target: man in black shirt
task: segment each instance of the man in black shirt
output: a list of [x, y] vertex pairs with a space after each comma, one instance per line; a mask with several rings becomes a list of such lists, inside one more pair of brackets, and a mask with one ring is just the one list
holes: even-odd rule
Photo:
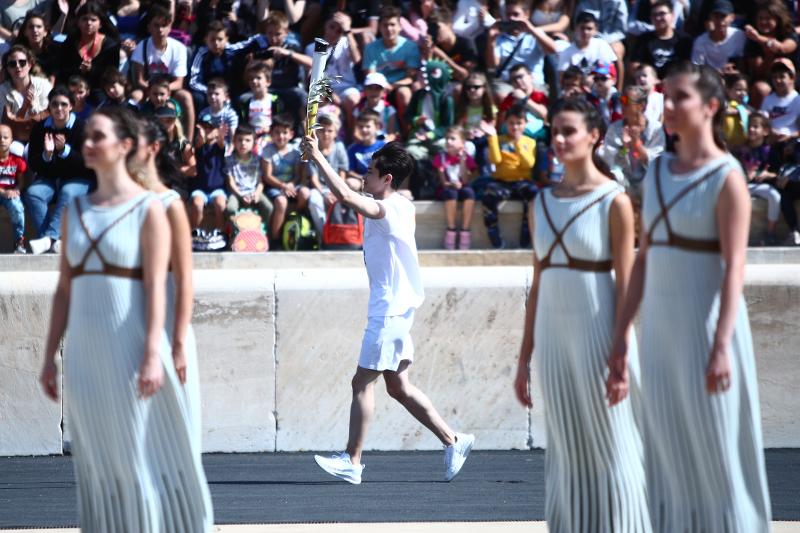
[[463, 81], [478, 65], [479, 58], [477, 50], [473, 42], [455, 34], [452, 28], [453, 14], [447, 7], [441, 7], [428, 18], [428, 35], [422, 38], [420, 43], [420, 52], [421, 58], [426, 60], [435, 59], [446, 62], [453, 72], [453, 79], [457, 81]]
[[643, 63], [651, 65], [655, 68], [660, 79], [664, 78], [668, 65], [673, 62], [690, 59], [692, 44], [691, 37], [676, 31], [674, 27], [674, 14], [671, 0], [656, 0], [650, 5], [651, 20], [655, 30], [644, 34], [640, 37], [639, 44], [633, 49], [631, 71], [635, 71], [639, 64]]

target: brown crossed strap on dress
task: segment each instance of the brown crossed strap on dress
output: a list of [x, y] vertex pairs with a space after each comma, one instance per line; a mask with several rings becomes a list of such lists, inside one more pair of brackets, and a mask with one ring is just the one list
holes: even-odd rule
[[[92, 237], [83, 219], [83, 209], [79, 198], [74, 199], [80, 224], [90, 244], [79, 264], [71, 268], [71, 277], [74, 278], [84, 275], [104, 275], [129, 278], [139, 280], [143, 279], [143, 272], [142, 268], [130, 268], [122, 267], [108, 263], [102, 254], [98, 246], [107, 233], [117, 224], [133, 212], [144, 202], [150, 197], [146, 195], [142, 199], [137, 202], [109, 225], [95, 238]], [[90, 255], [94, 250], [103, 265], [102, 270], [92, 271], [85, 270], [85, 266]]]
[[[577, 219], [591, 208], [599, 203], [608, 196], [616, 191], [616, 189], [611, 189], [592, 201], [571, 217], [560, 231], [556, 229], [548, 210], [546, 202], [546, 194], [541, 193], [541, 199], [544, 215], [555, 237], [553, 242], [544, 258], [539, 261], [539, 265], [540, 271], [553, 267], [558, 267], [591, 272], [608, 272], [612, 270], [613, 266], [613, 260], [601, 261], [594, 261], [584, 260], [572, 257], [563, 241], [563, 237], [566, 231]], [[567, 263], [563, 264], [553, 264], [551, 259], [556, 247], [560, 245], [567, 259]]]
[[[682, 236], [674, 233], [670, 223], [668, 213], [678, 202], [690, 192], [713, 176], [728, 163], [724, 163], [716, 166], [700, 178], [684, 188], [667, 203], [664, 202], [660, 176], [661, 158], [656, 161], [655, 169], [656, 187], [660, 211], [651, 223], [648, 235], [648, 245], [675, 247], [691, 251], [704, 252], [719, 252], [721, 248], [719, 239], [696, 239]], [[663, 219], [668, 239], [659, 241], [654, 240], [654, 234], [657, 224]]]

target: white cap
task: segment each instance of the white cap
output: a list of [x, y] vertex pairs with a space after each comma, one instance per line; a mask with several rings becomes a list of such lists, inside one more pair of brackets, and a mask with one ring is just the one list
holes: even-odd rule
[[382, 73], [376, 72], [371, 72], [365, 77], [364, 86], [375, 85], [379, 85], [384, 88], [390, 87], [386, 78]]

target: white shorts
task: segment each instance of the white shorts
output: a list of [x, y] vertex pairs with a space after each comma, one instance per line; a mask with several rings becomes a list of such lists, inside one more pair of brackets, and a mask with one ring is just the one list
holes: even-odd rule
[[414, 349], [410, 333], [414, 317], [414, 309], [412, 308], [402, 315], [381, 317], [369, 317], [363, 339], [358, 365], [360, 367], [377, 371], [397, 371], [401, 362], [405, 359], [413, 363]]

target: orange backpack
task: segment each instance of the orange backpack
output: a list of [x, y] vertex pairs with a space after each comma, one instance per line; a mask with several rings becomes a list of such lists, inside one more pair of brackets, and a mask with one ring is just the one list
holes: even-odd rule
[[363, 244], [364, 228], [363, 217], [352, 208], [345, 205], [340, 202], [336, 202], [329, 207], [328, 211], [326, 221], [323, 227], [322, 244], [322, 249], [335, 250], [360, 250]]

